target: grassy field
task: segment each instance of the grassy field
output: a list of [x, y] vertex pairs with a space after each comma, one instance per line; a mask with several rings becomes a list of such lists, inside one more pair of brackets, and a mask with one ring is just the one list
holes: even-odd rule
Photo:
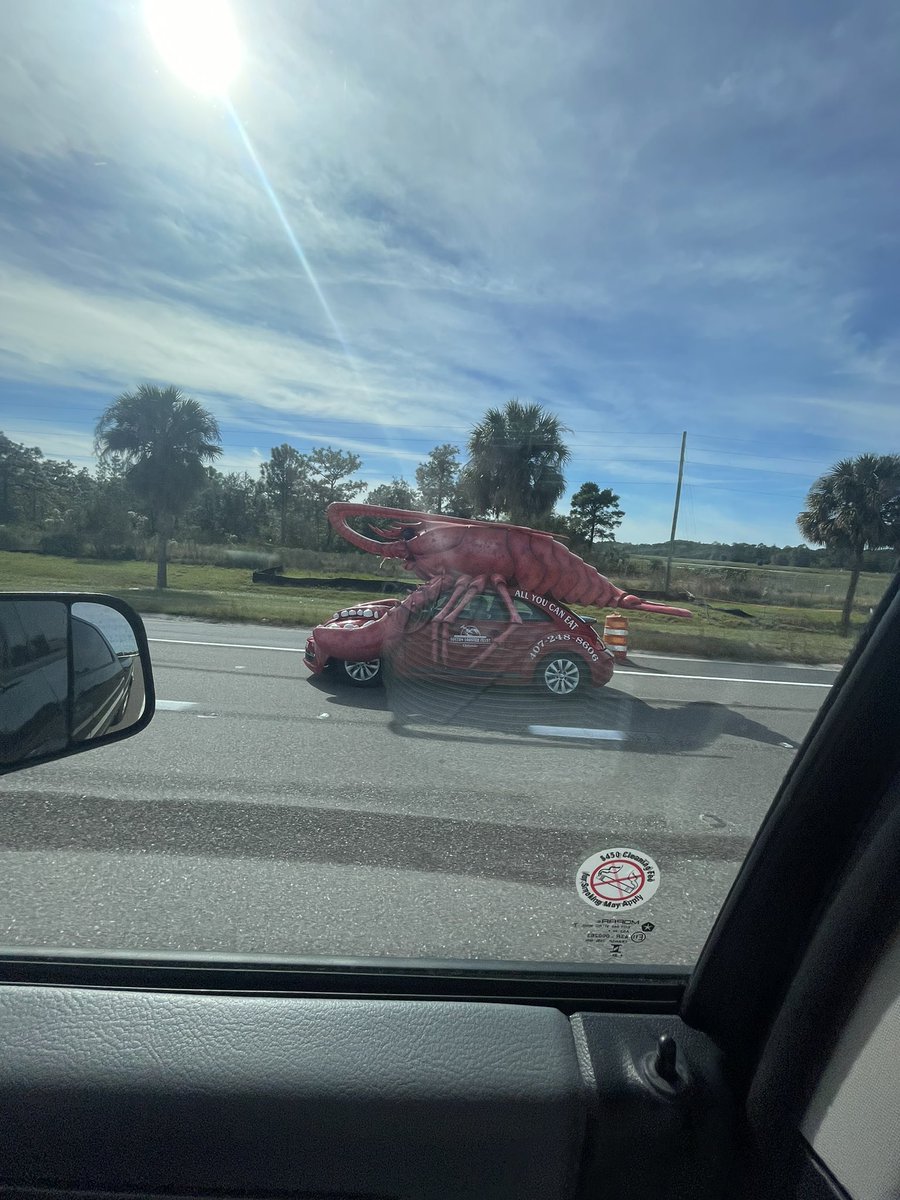
[[790, 606], [760, 605], [748, 604], [740, 607], [749, 614], [749, 619], [711, 613], [707, 619], [702, 608], [695, 608], [694, 620], [690, 621], [643, 613], [629, 613], [629, 643], [633, 649], [740, 661], [818, 663], [838, 664], [844, 661], [868, 619], [862, 616], [854, 617], [851, 636], [845, 638], [838, 633], [839, 610], [805, 610]]
[[[169, 590], [155, 590], [155, 565], [147, 562], [110, 562], [68, 559], [33, 554], [0, 552], [0, 586], [5, 590], [89, 590], [116, 594], [144, 613], [167, 613], [229, 621], [251, 621], [281, 625], [310, 626], [328, 618], [335, 610], [366, 597], [358, 590], [320, 589], [290, 589], [253, 584], [247, 568], [169, 564]], [[869, 615], [864, 612], [855, 614], [852, 635], [846, 639], [838, 634], [839, 608], [820, 607], [800, 608], [794, 605], [740, 603], [745, 619], [696, 604], [692, 622], [643, 613], [628, 614], [631, 649], [751, 661], [791, 661], [805, 663], [838, 663], [843, 662]], [[604, 610], [583, 609], [603, 625]], [[872, 577], [883, 591], [889, 579], [883, 575]], [[385, 576], [359, 574], [381, 585]], [[872, 604], [881, 596], [871, 591]]]
[[[744, 606], [747, 601], [804, 608], [817, 607], [829, 609], [841, 606], [850, 574], [846, 571], [774, 566], [759, 567], [755, 565], [716, 561], [676, 559], [673, 563], [672, 591], [688, 592], [711, 601], [734, 601]], [[862, 572], [859, 581], [854, 604], [864, 611], [877, 604], [890, 578], [884, 573]], [[629, 573], [629, 584], [636, 592], [658, 590], [663, 586], [664, 568], [659, 559], [654, 570], [649, 560], [635, 559], [639, 569]]]
[[[109, 562], [7, 552], [0, 552], [0, 586], [4, 590], [88, 590], [118, 595], [142, 613], [167, 613], [224, 620], [269, 622], [275, 624], [309, 626], [329, 618], [335, 610], [361, 598], [358, 591], [346, 593], [337, 589], [292, 589], [252, 584], [250, 571], [243, 568], [170, 564], [168, 570], [169, 589], [160, 592], [155, 588], [156, 565], [142, 561]], [[373, 583], [382, 584], [382, 577], [371, 575]]]

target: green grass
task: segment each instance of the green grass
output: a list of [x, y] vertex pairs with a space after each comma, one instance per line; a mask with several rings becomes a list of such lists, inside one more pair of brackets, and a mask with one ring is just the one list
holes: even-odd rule
[[[0, 585], [5, 590], [90, 590], [118, 595], [142, 613], [167, 613], [227, 621], [250, 621], [292, 626], [310, 626], [328, 618], [335, 610], [365, 598], [360, 589], [292, 589], [253, 584], [249, 569], [172, 563], [169, 567], [169, 589], [155, 590], [155, 564], [144, 562], [111, 562], [67, 559], [26, 553], [0, 552]], [[790, 661], [806, 663], [842, 663], [867, 620], [867, 614], [855, 613], [851, 637], [844, 638], [838, 633], [839, 609], [719, 602], [714, 608], [739, 607], [750, 615], [748, 620], [696, 606], [692, 622], [646, 613], [628, 613], [631, 649], [750, 661]], [[583, 609], [598, 618], [598, 628], [602, 629], [605, 610]], [[875, 576], [883, 590], [889, 580], [887, 576]], [[381, 583], [385, 577], [372, 574], [372, 581]], [[309, 572], [309, 577], [327, 577], [325, 573]]]
[[[169, 588], [162, 592], [155, 588], [156, 564], [139, 561], [115, 562], [73, 559], [0, 551], [0, 586], [5, 590], [47, 590], [94, 591], [118, 595], [142, 613], [165, 613], [221, 620], [253, 621], [284, 625], [310, 626], [328, 618], [335, 610], [361, 599], [360, 590], [270, 587], [252, 583], [249, 569], [169, 563], [168, 573]], [[382, 584], [384, 577], [360, 575], [358, 577]], [[328, 578], [325, 573], [309, 572], [308, 577]]]
[[[843, 663], [865, 623], [862, 617], [853, 621], [849, 638], [838, 633], [839, 610], [800, 610], [791, 607], [742, 605], [742, 610], [752, 614], [751, 620], [723, 617], [708, 620], [700, 609], [691, 622], [649, 614], [629, 614], [630, 645], [633, 649], [747, 661], [818, 663]], [[801, 614], [806, 617], [814, 614], [822, 620], [804, 625], [796, 620]]]
[[[849, 571], [816, 567], [804, 568], [769, 565], [761, 568], [753, 564], [700, 560], [674, 559], [672, 589], [689, 590], [701, 597], [708, 589], [711, 598], [729, 595], [739, 604], [742, 587], [754, 588], [768, 600], [794, 606], [820, 606], [828, 608], [841, 604], [849, 582]], [[888, 573], [864, 572], [860, 575], [854, 604], [863, 609], [876, 606], [892, 577]]]

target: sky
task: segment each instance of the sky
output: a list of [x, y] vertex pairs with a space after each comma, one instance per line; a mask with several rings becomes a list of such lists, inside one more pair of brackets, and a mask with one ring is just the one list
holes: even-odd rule
[[679, 535], [690, 539], [798, 544], [795, 520], [811, 482], [841, 456], [900, 450], [900, 73], [900, 9], [896, 4], [706, 0], [539, 0], [418, 0], [232, 0], [244, 57], [227, 102], [195, 93], [162, 60], [137, 0], [0, 0], [0, 430], [50, 455], [90, 466], [96, 417], [117, 394], [142, 382], [176, 384], [208, 405], [222, 426], [224, 469], [256, 472], [273, 445], [334, 446], [359, 454], [370, 487], [413, 472], [435, 444], [464, 442], [483, 411], [515, 397], [547, 406], [569, 429], [568, 495], [588, 479], [616, 489], [626, 514], [619, 540], [656, 541], [668, 538], [682, 429], [688, 437]]

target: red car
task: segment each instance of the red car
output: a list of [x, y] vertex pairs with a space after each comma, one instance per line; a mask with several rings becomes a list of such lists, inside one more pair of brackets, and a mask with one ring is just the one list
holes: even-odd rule
[[[448, 592], [411, 617], [400, 635], [392, 639], [390, 654], [391, 666], [398, 675], [409, 678], [447, 679], [515, 684], [535, 684], [554, 697], [569, 697], [591, 685], [604, 686], [613, 675], [613, 655], [594, 630], [594, 619], [578, 615], [564, 605], [547, 597], [517, 590], [512, 600], [523, 622], [512, 622], [503, 599], [491, 591], [474, 597], [452, 621], [440, 624], [430, 620], [450, 598]], [[306, 643], [305, 664], [316, 675], [329, 668], [349, 683], [363, 688], [381, 683], [384, 655], [355, 661], [327, 655], [316, 643], [316, 633], [367, 627], [369, 647], [373, 645], [374, 622], [384, 621], [400, 603], [397, 599], [369, 600], [341, 611], [313, 631]], [[395, 623], [386, 621], [386, 633]]]

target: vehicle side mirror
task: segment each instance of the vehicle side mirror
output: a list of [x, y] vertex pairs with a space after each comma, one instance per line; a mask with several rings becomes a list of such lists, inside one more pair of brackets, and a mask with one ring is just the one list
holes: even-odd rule
[[156, 709], [148, 642], [141, 618], [128, 605], [115, 597], [85, 593], [0, 593], [0, 774], [51, 761], [129, 737], [146, 728]]

